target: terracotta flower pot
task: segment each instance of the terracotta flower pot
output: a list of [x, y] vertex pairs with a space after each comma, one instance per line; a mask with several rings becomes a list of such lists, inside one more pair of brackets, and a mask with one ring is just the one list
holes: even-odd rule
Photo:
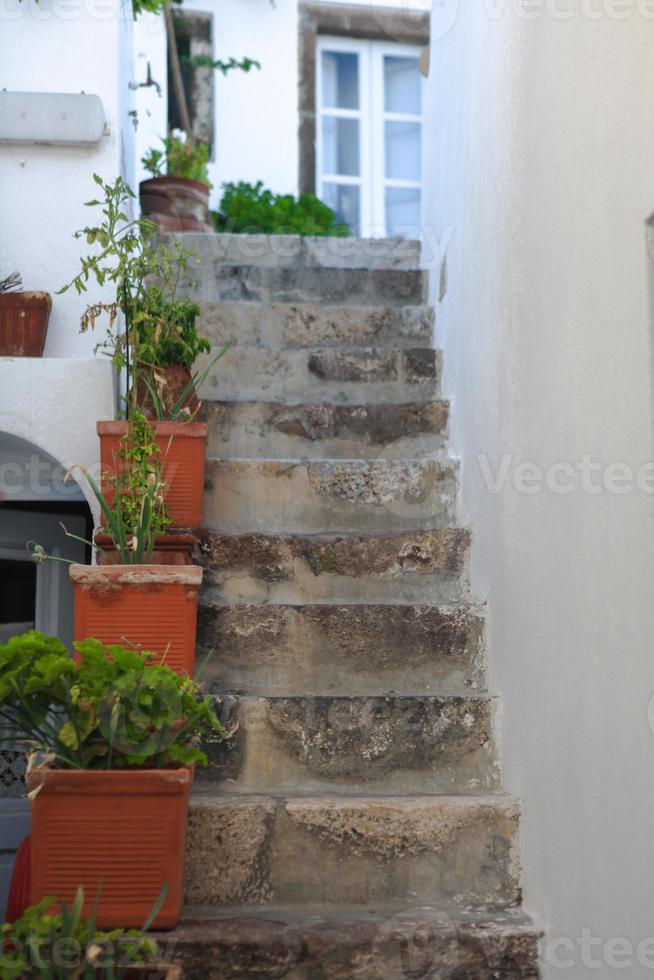
[[52, 304], [51, 295], [45, 292], [17, 292], [0, 294], [0, 356], [27, 357], [39, 357], [43, 355], [48, 322]]
[[201, 182], [168, 176], [148, 179], [140, 183], [140, 201], [142, 217], [155, 222], [162, 231], [189, 231], [212, 232], [213, 228], [209, 211], [209, 187]]
[[[156, 537], [155, 546], [148, 564], [173, 566], [190, 565], [192, 552], [196, 541], [195, 536], [188, 534], [167, 534]], [[108, 535], [96, 534], [93, 539], [95, 544], [103, 549], [103, 553], [97, 553], [97, 565], [113, 565], [122, 564], [118, 555], [112, 538]]]
[[121, 565], [89, 566], [76, 564], [69, 567], [74, 593], [74, 636], [77, 641], [91, 636], [105, 644], [126, 642], [159, 655], [161, 661], [177, 672], [192, 676], [195, 658], [198, 590], [202, 580], [202, 570], [199, 566], [139, 565]]
[[[163, 477], [169, 488], [166, 494], [166, 509], [175, 527], [196, 527], [201, 525], [204, 487], [205, 457], [208, 434], [207, 424], [200, 422], [153, 422], [157, 435], [157, 443], [161, 447], [163, 460]], [[100, 440], [100, 459], [103, 473], [111, 473], [114, 468], [114, 455], [118, 452], [120, 439], [127, 433], [128, 422], [101, 421], [96, 424]], [[102, 490], [111, 504], [112, 497], [106, 479], [102, 478]]]
[[80, 884], [85, 890], [85, 915], [90, 915], [95, 897], [101, 889], [98, 916], [98, 928], [140, 927], [144, 924], [165, 882], [169, 889], [162, 908], [153, 925], [155, 929], [173, 929], [179, 918], [183, 894], [183, 875], [189, 795], [192, 781], [191, 769], [104, 771], [59, 770], [41, 767], [32, 770], [27, 778], [28, 791], [35, 792], [31, 804], [31, 900], [33, 905], [48, 895], [71, 903]]

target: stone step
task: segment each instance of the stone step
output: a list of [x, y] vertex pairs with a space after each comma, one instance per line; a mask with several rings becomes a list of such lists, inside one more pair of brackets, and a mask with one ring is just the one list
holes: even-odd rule
[[458, 463], [450, 459], [426, 459], [401, 461], [380, 459], [330, 460], [307, 462], [296, 460], [207, 460], [204, 506], [204, 526], [226, 532], [313, 533], [344, 531], [382, 531], [451, 526], [455, 521]]
[[291, 458], [295, 456], [317, 459], [356, 458], [391, 451], [394, 457], [404, 458], [437, 453], [445, 448], [448, 427], [449, 405], [443, 401], [422, 402], [405, 404], [351, 405], [315, 404], [285, 405], [278, 402], [250, 401], [208, 401], [202, 407], [202, 417], [209, 425], [208, 455], [222, 458]]
[[[236, 234], [176, 233], [174, 237], [187, 249], [193, 252], [197, 263], [207, 265], [224, 263], [287, 268], [316, 268], [418, 269], [420, 263], [420, 241], [407, 239], [364, 239], [353, 237], [341, 238], [318, 236]], [[163, 240], [173, 239], [172, 235], [162, 235]]]
[[261, 697], [227, 695], [218, 698], [219, 715], [229, 738], [221, 742], [211, 738], [205, 745], [210, 761], [208, 769], [197, 772], [196, 785], [230, 792], [278, 794], [336, 793], [351, 794], [459, 794], [494, 793], [501, 789], [493, 735], [493, 700], [484, 695], [427, 697], [422, 695], [336, 697], [330, 696]]
[[216, 350], [229, 341], [238, 346], [252, 346], [276, 349], [311, 347], [390, 347], [394, 349], [421, 346], [432, 347], [434, 332], [434, 308], [427, 306], [339, 306], [311, 303], [282, 303], [260, 304], [249, 302], [226, 302], [202, 304], [199, 326], [201, 334], [207, 336]]
[[180, 927], [158, 939], [166, 958], [170, 949], [173, 960], [183, 966], [183, 980], [350, 980], [538, 980], [538, 944], [541, 933], [525, 915], [516, 910], [461, 910], [451, 907], [320, 910], [274, 907], [216, 908], [197, 906], [186, 908]]
[[368, 601], [441, 603], [459, 601], [468, 595], [468, 563], [471, 535], [466, 529], [448, 528], [433, 530], [403, 531], [386, 534], [308, 535], [224, 534], [206, 529], [199, 532], [197, 560], [204, 568], [203, 588], [205, 597], [217, 601], [241, 603], [265, 602], [282, 603], [338, 602], [345, 603]]
[[[427, 401], [439, 397], [441, 372], [441, 352], [430, 348], [413, 348], [399, 351], [368, 348], [342, 350], [319, 348], [275, 351], [252, 347], [233, 347], [215, 364], [199, 392], [201, 399], [208, 400], [275, 401], [286, 404], [322, 402], [364, 404], [369, 403]], [[208, 360], [206, 354], [198, 362], [198, 370], [202, 371]]]
[[335, 305], [373, 306], [386, 305], [390, 306], [425, 305], [429, 298], [429, 275], [427, 271], [415, 269], [384, 269], [309, 267], [303, 268], [259, 266], [250, 264], [230, 264], [211, 261], [204, 265], [198, 264], [193, 267], [193, 285], [187, 288], [188, 295], [198, 302], [317, 303]]
[[517, 803], [505, 797], [294, 797], [197, 795], [192, 798], [189, 816], [185, 898], [192, 904], [230, 905], [275, 903], [297, 905], [395, 905], [411, 907], [440, 902], [460, 906], [515, 906], [520, 901], [518, 828], [519, 814]]
[[200, 657], [205, 661], [204, 674], [220, 693], [228, 690], [260, 695], [313, 693], [317, 694], [460, 693], [484, 688], [484, 610], [476, 606], [384, 605], [226, 605], [202, 600], [199, 608], [198, 631]]

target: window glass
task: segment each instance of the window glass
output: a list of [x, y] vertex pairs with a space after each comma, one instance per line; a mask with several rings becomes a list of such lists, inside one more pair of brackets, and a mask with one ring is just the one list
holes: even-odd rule
[[359, 59], [358, 54], [326, 51], [322, 52], [322, 103], [323, 107], [355, 110], [359, 108]]
[[421, 176], [421, 127], [419, 123], [412, 122], [386, 121], [384, 125], [385, 149], [385, 178], [418, 181]]
[[385, 55], [384, 60], [384, 99], [386, 112], [410, 114], [418, 116], [421, 112], [421, 77], [419, 71], [419, 61], [415, 58]]
[[360, 176], [359, 132], [359, 120], [324, 116], [322, 122], [322, 170], [324, 174], [350, 176]]
[[338, 221], [347, 224], [354, 234], [360, 234], [360, 188], [356, 185], [343, 185], [326, 182], [322, 184], [322, 199], [335, 213]]

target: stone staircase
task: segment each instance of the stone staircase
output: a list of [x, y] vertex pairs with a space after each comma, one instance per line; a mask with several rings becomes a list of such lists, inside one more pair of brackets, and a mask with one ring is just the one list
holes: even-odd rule
[[215, 346], [234, 337], [235, 346], [216, 367], [202, 394], [210, 435], [205, 517], [199, 548], [205, 574], [198, 642], [207, 660], [205, 681], [219, 696], [229, 742], [208, 746], [210, 767], [198, 776], [190, 817], [185, 920], [173, 937], [187, 977], [217, 980], [276, 978], [291, 980], [536, 980], [538, 933], [520, 910], [519, 805], [503, 794], [494, 736], [495, 701], [485, 689], [484, 609], [471, 598], [468, 585], [469, 532], [456, 526], [458, 463], [447, 455], [448, 404], [439, 399], [440, 355], [433, 348], [433, 315], [416, 243], [187, 236], [185, 243], [199, 254], [197, 295], [203, 306], [203, 326]]

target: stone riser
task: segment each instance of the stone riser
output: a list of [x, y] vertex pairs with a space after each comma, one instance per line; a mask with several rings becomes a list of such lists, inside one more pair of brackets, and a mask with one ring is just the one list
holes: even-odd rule
[[220, 743], [210, 739], [204, 746], [210, 758], [209, 767], [198, 772], [196, 787], [217, 788], [230, 792], [289, 794], [305, 793], [382, 794], [460, 794], [497, 792], [501, 789], [493, 736], [493, 700], [483, 696], [429, 698], [416, 696], [358, 697], [262, 697], [226, 696], [218, 699], [218, 712], [229, 739]]
[[434, 334], [434, 309], [427, 306], [394, 307], [390, 306], [333, 306], [311, 303], [283, 303], [261, 304], [246, 302], [203, 303], [199, 323], [200, 334], [208, 338], [217, 350], [231, 339], [237, 346], [251, 346], [280, 350], [285, 348], [360, 347], [390, 348], [395, 350], [414, 347], [432, 347]]
[[231, 533], [253, 532], [280, 533], [320, 533], [354, 531], [382, 531], [452, 526], [455, 518], [458, 468], [456, 461], [430, 459], [402, 462], [376, 460], [320, 461], [316, 462], [208, 459], [207, 463], [204, 508], [204, 523], [207, 527]]
[[400, 307], [410, 305], [425, 305], [428, 300], [428, 273], [421, 270], [386, 270], [315, 268], [268, 267], [215, 262], [194, 268], [194, 285], [188, 288], [188, 295], [198, 302], [248, 302], [268, 304], [273, 303], [323, 303], [331, 305], [384, 305]]
[[303, 604], [315, 602], [353, 603], [370, 602], [423, 602], [431, 604], [459, 601], [468, 595], [468, 566], [470, 535], [465, 529], [446, 529], [371, 535], [281, 536], [258, 534], [226, 535], [208, 530], [201, 532], [196, 560], [204, 566], [204, 599], [222, 602]]
[[195, 796], [191, 802], [186, 875], [186, 899], [191, 904], [231, 905], [272, 903], [323, 906], [393, 904], [409, 907], [441, 902], [465, 907], [472, 905], [515, 906], [520, 900], [517, 832], [519, 815], [516, 803], [498, 797], [348, 798], [317, 797], [274, 799], [269, 797]]
[[176, 238], [187, 250], [193, 251], [196, 263], [213, 267], [215, 263], [290, 268], [316, 268], [417, 269], [420, 265], [420, 242], [407, 239], [362, 239], [354, 237], [341, 237], [239, 234], [225, 233], [213, 235], [189, 232], [161, 236], [166, 242]]
[[367, 695], [392, 693], [425, 694], [460, 693], [469, 688], [482, 689], [484, 674], [484, 610], [467, 606], [453, 607], [386, 605], [311, 605], [307, 606], [255, 605], [231, 606], [201, 603], [198, 623], [200, 656], [205, 662], [206, 676], [219, 693], [229, 690], [263, 695], [320, 694]]
[[208, 455], [220, 458], [277, 458], [348, 459], [383, 455], [403, 458], [437, 454], [445, 450], [448, 424], [448, 403], [438, 401], [404, 405], [360, 405], [354, 406], [315, 404], [289, 406], [274, 402], [206, 402], [201, 414], [209, 426]]
[[209, 980], [389, 980], [538, 980], [538, 932], [525, 917], [514, 911], [462, 913], [450, 908], [425, 907], [411, 910], [333, 911], [314, 912], [287, 908], [210, 910], [188, 909], [180, 928], [160, 940], [164, 949], [174, 944], [174, 960], [184, 965], [187, 977]]
[[[312, 349], [273, 351], [252, 347], [233, 347], [216, 363], [199, 392], [204, 401], [274, 401], [283, 404], [311, 403], [348, 404], [394, 404], [420, 401], [427, 402], [438, 397], [440, 387], [441, 353], [427, 347], [394, 352], [367, 348], [359, 350], [322, 350]], [[198, 360], [198, 370], [202, 371], [207, 363], [207, 355]]]

